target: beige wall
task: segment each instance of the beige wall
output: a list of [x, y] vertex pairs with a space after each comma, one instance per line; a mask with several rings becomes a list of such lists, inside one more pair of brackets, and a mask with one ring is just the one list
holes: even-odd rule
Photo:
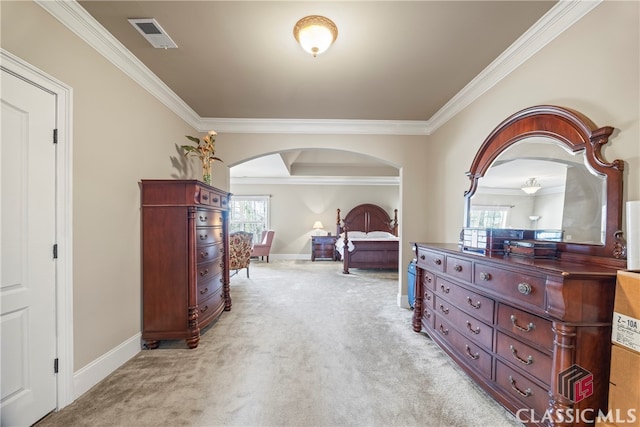
[[610, 161], [618, 158], [625, 161], [624, 186], [624, 200], [640, 200], [640, 100], [639, 15], [639, 2], [605, 1], [472, 104], [428, 138], [433, 155], [442, 158], [441, 162], [434, 163], [433, 176], [446, 177], [439, 186], [429, 187], [439, 209], [431, 211], [433, 221], [439, 226], [428, 231], [428, 240], [455, 242], [463, 219], [463, 194], [470, 184], [465, 175], [477, 150], [487, 135], [501, 122], [515, 112], [533, 105], [550, 104], [568, 107], [582, 112], [599, 126], [613, 126], [617, 129], [604, 153], [605, 158]]
[[[399, 168], [401, 180], [398, 198], [398, 214], [401, 258], [400, 263], [401, 270], [405, 270], [413, 255], [410, 242], [426, 240], [427, 230], [438, 225], [429, 222], [429, 216], [424, 214], [429, 204], [427, 198], [433, 186], [427, 184], [432, 162], [438, 161], [429, 155], [430, 146], [425, 136], [369, 135], [300, 135], [278, 134], [220, 134], [217, 139], [220, 157], [224, 159], [226, 165], [230, 167], [254, 158], [273, 153], [301, 148], [308, 149], [334, 149], [366, 154], [376, 158], [392, 166]], [[348, 192], [341, 196], [348, 200], [362, 200], [359, 189], [355, 189], [350, 196]], [[402, 274], [398, 297], [406, 294], [406, 275]], [[300, 224], [300, 231], [308, 225]]]
[[325, 227], [321, 234], [331, 233], [335, 235], [336, 231], [337, 208], [341, 208], [341, 217], [345, 216], [351, 208], [363, 203], [373, 203], [382, 207], [393, 219], [393, 210], [399, 207], [399, 187], [387, 185], [355, 185], [232, 185], [231, 190], [234, 195], [270, 195], [270, 210], [271, 228], [276, 231], [272, 246], [271, 253], [289, 256], [296, 258], [310, 258], [310, 236], [316, 232], [311, 228], [315, 221], [320, 220]]
[[170, 156], [177, 156], [174, 143], [185, 143], [184, 134], [193, 134], [193, 129], [54, 19], [40, 7], [31, 2], [2, 2], [1, 41], [2, 47], [73, 88], [73, 267], [74, 361], [76, 371], [140, 332], [141, 326], [140, 294], [141, 290], [140, 247], [139, 180], [143, 178], [170, 178], [178, 172], [172, 166]]
[[[184, 143], [184, 134], [194, 134], [190, 127], [32, 2], [1, 2], [2, 47], [60, 80], [73, 88], [74, 260], [74, 353], [76, 370], [99, 357], [140, 331], [140, 267], [139, 190], [137, 184], [141, 178], [169, 178], [181, 176], [172, 165], [171, 158], [179, 156], [174, 145]], [[513, 112], [535, 104], [556, 104], [580, 110], [601, 126], [612, 125], [619, 129], [604, 155], [609, 159], [620, 158], [626, 161], [625, 200], [640, 200], [639, 89], [638, 3], [606, 1], [430, 137], [403, 136], [332, 135], [222, 134], [218, 136], [218, 150], [226, 165], [215, 164], [214, 185], [229, 189], [227, 167], [251, 158], [283, 150], [301, 148], [330, 148], [365, 153], [389, 162], [400, 169], [402, 181], [398, 194], [403, 267], [410, 261], [409, 241], [456, 242], [462, 224], [463, 194], [468, 188], [467, 170], [479, 145], [494, 127]]]

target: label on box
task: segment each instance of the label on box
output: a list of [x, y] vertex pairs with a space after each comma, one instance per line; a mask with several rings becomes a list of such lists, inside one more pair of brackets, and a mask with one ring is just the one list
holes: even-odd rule
[[640, 352], [640, 320], [614, 311], [612, 330], [612, 340], [613, 342], [629, 348], [637, 352]]

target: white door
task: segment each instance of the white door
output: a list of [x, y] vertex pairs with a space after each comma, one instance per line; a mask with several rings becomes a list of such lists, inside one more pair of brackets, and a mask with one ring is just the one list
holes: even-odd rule
[[1, 77], [1, 141], [0, 156], [1, 178], [1, 263], [0, 268], [1, 332], [1, 426], [29, 426], [56, 408], [56, 376], [54, 372], [56, 353], [56, 290], [54, 250], [56, 227], [55, 193], [56, 189], [56, 149], [53, 143], [53, 134], [56, 122], [56, 96], [3, 70]]

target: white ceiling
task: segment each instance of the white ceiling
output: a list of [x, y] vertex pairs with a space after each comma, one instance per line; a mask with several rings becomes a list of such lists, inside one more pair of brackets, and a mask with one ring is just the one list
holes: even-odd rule
[[[429, 134], [594, 7], [598, 2], [541, 0], [399, 1], [184, 1], [38, 1], [44, 7], [200, 131], [250, 132]], [[322, 156], [299, 152], [276, 155], [232, 168], [232, 177], [260, 177], [281, 178], [285, 176], [374, 176], [382, 181], [397, 180], [384, 166], [365, 157], [349, 159], [349, 165], [340, 164], [345, 153]], [[340, 35], [328, 51], [315, 58], [302, 50], [293, 37], [293, 27], [297, 20], [309, 14], [321, 14], [335, 21]], [[176, 49], [154, 49], [127, 20], [131, 18], [155, 18], [177, 45]]]

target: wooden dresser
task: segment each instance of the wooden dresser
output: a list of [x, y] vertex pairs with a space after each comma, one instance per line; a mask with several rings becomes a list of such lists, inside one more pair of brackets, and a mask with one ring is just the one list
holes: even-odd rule
[[[424, 331], [439, 345], [483, 388], [522, 420], [530, 420], [534, 424], [548, 425], [549, 414], [567, 413], [568, 408], [587, 410], [585, 418], [595, 419], [598, 408], [606, 411], [610, 353], [611, 325], [617, 271], [612, 268], [553, 260], [528, 259], [511, 256], [469, 254], [459, 250], [457, 245], [420, 244], [416, 245], [417, 268], [416, 295], [413, 327], [416, 332]], [[583, 387], [574, 388], [580, 380]]]
[[[539, 104], [514, 113], [497, 126], [486, 138], [478, 150], [467, 173], [471, 185], [465, 195], [463, 228], [457, 244], [415, 244], [417, 266], [413, 330], [424, 331], [454, 359], [465, 372], [523, 422], [534, 425], [570, 426], [593, 425], [600, 410], [607, 414], [608, 380], [611, 357], [610, 347], [616, 277], [617, 271], [626, 267], [626, 245], [622, 228], [623, 160], [605, 161], [601, 150], [615, 130], [612, 126], [598, 127], [584, 115], [570, 108]], [[473, 234], [486, 228], [486, 235]], [[522, 236], [513, 234], [522, 227]]]
[[141, 180], [142, 227], [142, 284], [143, 324], [142, 337], [150, 349], [157, 348], [160, 340], [185, 339], [189, 348], [197, 348], [200, 338], [200, 330], [226, 310], [231, 310], [231, 299], [229, 291], [228, 246], [228, 216], [229, 194], [196, 180]]

